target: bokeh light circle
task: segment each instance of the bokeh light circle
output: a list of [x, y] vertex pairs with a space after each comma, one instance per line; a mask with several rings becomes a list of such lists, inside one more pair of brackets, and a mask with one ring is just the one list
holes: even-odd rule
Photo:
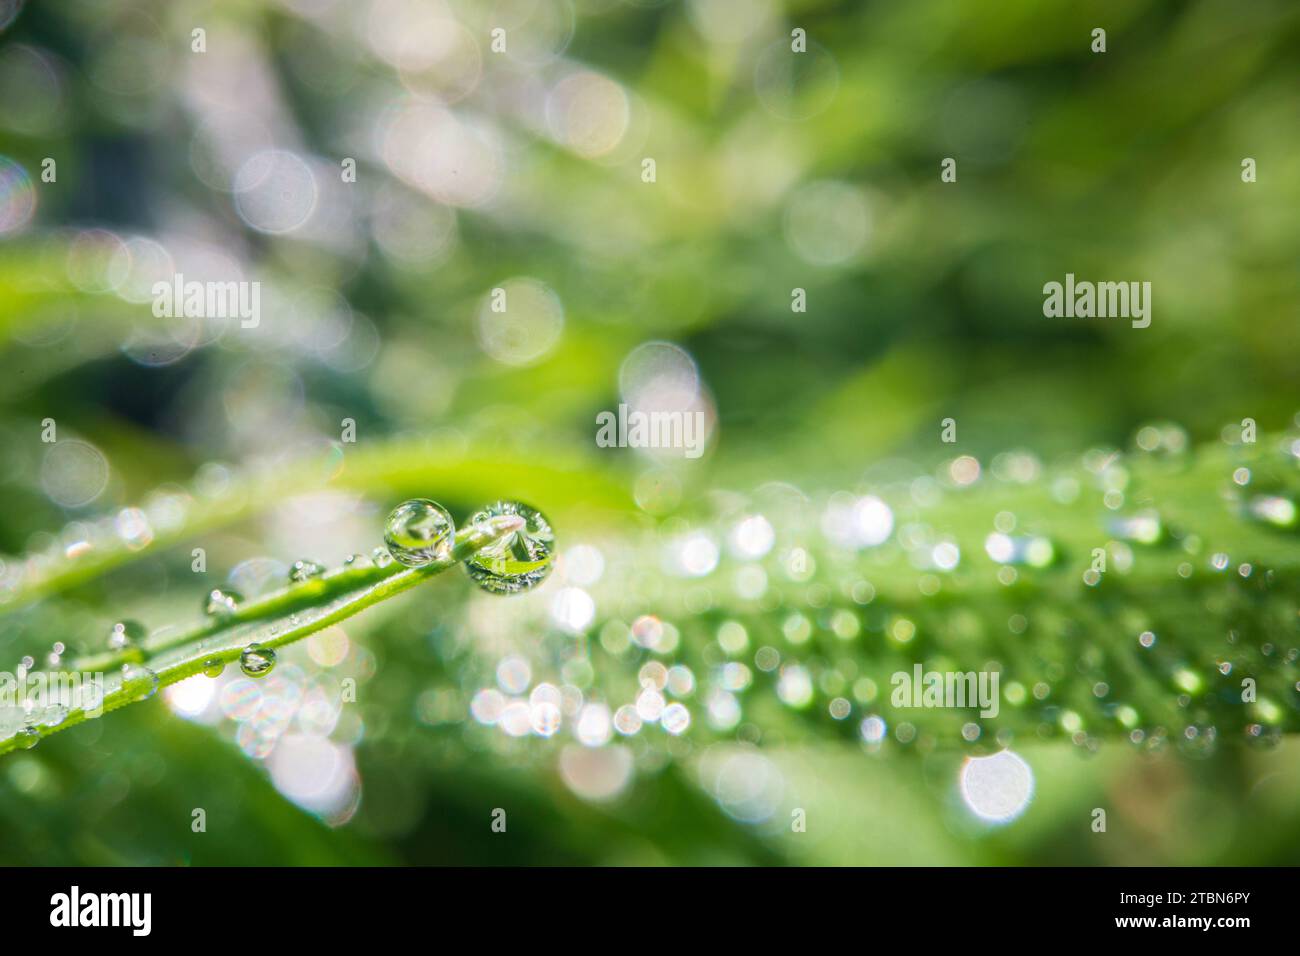
[[1033, 796], [1034, 778], [1031, 768], [1020, 756], [1007, 749], [987, 757], [968, 757], [962, 766], [959, 779], [961, 795], [968, 808], [980, 819], [993, 823], [1008, 823], [1022, 814]]
[[32, 220], [36, 207], [36, 197], [31, 180], [24, 168], [14, 161], [4, 156], [0, 156], [0, 235], [16, 233], [24, 229]]
[[103, 453], [89, 443], [77, 439], [53, 443], [45, 453], [41, 467], [41, 486], [49, 498], [63, 507], [74, 508], [89, 504], [101, 495], [109, 481], [109, 464]]
[[484, 352], [497, 361], [509, 366], [524, 366], [533, 364], [549, 353], [559, 340], [564, 324], [564, 310], [559, 298], [547, 285], [536, 279], [528, 277], [516, 277], [503, 282], [486, 296], [479, 310], [476, 325], [477, 338]]
[[851, 184], [834, 181], [818, 181], [801, 186], [791, 197], [785, 212], [784, 226], [787, 242], [798, 256], [810, 264], [821, 266], [838, 266], [848, 263], [862, 255], [870, 238], [872, 223], [871, 208], [863, 192]]
[[311, 216], [317, 205], [319, 188], [310, 166], [299, 156], [286, 150], [272, 149], [257, 153], [246, 161], [236, 174], [233, 185], [236, 210], [245, 223], [255, 230], [271, 234], [288, 233], [301, 227]]
[[787, 37], [772, 44], [761, 53], [755, 65], [754, 82], [757, 98], [764, 108], [780, 119], [798, 121], [810, 119], [829, 108], [839, 90], [840, 71], [834, 56], [821, 46], [809, 39], [805, 52], [793, 52], [791, 39]]

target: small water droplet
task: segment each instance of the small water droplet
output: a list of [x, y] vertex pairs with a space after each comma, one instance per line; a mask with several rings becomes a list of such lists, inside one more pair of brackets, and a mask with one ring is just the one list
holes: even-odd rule
[[276, 652], [272, 649], [263, 647], [259, 644], [251, 643], [241, 653], [239, 661], [241, 670], [245, 676], [253, 678], [263, 677], [270, 673], [276, 664]]
[[373, 566], [373, 561], [367, 556], [359, 554], [350, 554], [344, 561], [344, 566], [351, 569], [361, 568], [365, 568]]
[[498, 502], [476, 513], [470, 520], [475, 525], [504, 517], [521, 519], [517, 529], [477, 552], [465, 561], [465, 566], [471, 578], [485, 591], [502, 594], [522, 592], [542, 582], [550, 572], [552, 565], [554, 537], [550, 524], [541, 512], [519, 502]]
[[375, 566], [382, 569], [390, 566], [393, 562], [393, 558], [386, 548], [382, 547], [376, 547], [372, 552], [372, 559]]
[[33, 727], [24, 727], [17, 732], [16, 737], [18, 746], [22, 749], [30, 749], [34, 747], [40, 739], [41, 735], [40, 731]]
[[451, 553], [455, 536], [454, 522], [449, 512], [438, 503], [428, 499], [411, 499], [401, 504], [391, 512], [386, 521], [384, 537], [388, 550], [395, 559], [407, 567], [422, 567], [437, 561], [447, 560]]
[[243, 599], [239, 593], [229, 589], [212, 589], [207, 596], [204, 605], [204, 613], [212, 617], [222, 618], [231, 616], [235, 613]]
[[158, 675], [149, 668], [139, 664], [128, 663], [123, 665], [121, 672], [123, 691], [134, 700], [143, 700], [152, 697], [156, 692], [159, 681]]
[[224, 671], [225, 665], [223, 661], [218, 658], [210, 658], [204, 662], [202, 673], [206, 676], [214, 679], [220, 676]]
[[323, 575], [326, 569], [321, 565], [315, 562], [307, 560], [297, 560], [291, 567], [289, 574], [290, 583], [300, 583]]

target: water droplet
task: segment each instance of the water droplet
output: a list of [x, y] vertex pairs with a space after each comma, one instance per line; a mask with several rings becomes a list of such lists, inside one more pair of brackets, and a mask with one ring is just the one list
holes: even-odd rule
[[382, 569], [390, 566], [393, 562], [393, 558], [386, 548], [382, 547], [376, 547], [372, 552], [372, 559], [375, 566]]
[[475, 514], [470, 523], [476, 525], [500, 518], [518, 518], [517, 527], [496, 542], [482, 549], [465, 561], [465, 566], [470, 576], [481, 588], [492, 593], [517, 593], [537, 585], [547, 577], [552, 567], [554, 537], [550, 524], [541, 512], [519, 502], [498, 502]]
[[276, 652], [272, 649], [263, 647], [256, 643], [248, 645], [241, 653], [239, 661], [241, 670], [248, 677], [257, 678], [265, 676], [270, 673], [276, 663]]
[[19, 730], [16, 735], [18, 746], [22, 749], [30, 749], [34, 747], [40, 739], [41, 735], [39, 730], [33, 727], [26, 727]]
[[212, 589], [207, 596], [204, 605], [204, 613], [212, 617], [224, 618], [233, 615], [242, 601], [242, 596], [233, 590], [225, 589]]
[[455, 536], [454, 522], [449, 512], [438, 503], [428, 499], [411, 499], [401, 504], [390, 513], [385, 524], [384, 540], [392, 557], [407, 567], [421, 567], [446, 559], [450, 556]]
[[212, 658], [204, 661], [202, 673], [206, 676], [214, 679], [220, 676], [224, 671], [225, 663], [218, 658]]
[[80, 703], [80, 708], [88, 719], [93, 719], [101, 716], [104, 697], [104, 691], [101, 680], [97, 678], [82, 684]]
[[128, 663], [123, 665], [121, 672], [122, 678], [122, 689], [133, 700], [144, 700], [153, 696], [157, 689], [159, 681], [158, 675], [147, 667], [133, 663]]
[[291, 567], [289, 574], [290, 583], [301, 583], [324, 574], [326, 569], [321, 565], [315, 562], [307, 560], [297, 560]]
[[2, 704], [0, 708], [0, 740], [7, 740], [11, 738], [25, 725], [25, 713], [22, 707], [12, 704]]
[[344, 561], [344, 566], [351, 569], [360, 568], [365, 568], [373, 566], [373, 561], [367, 556], [359, 554], [350, 554]]
[[143, 659], [143, 652], [139, 645], [147, 635], [146, 629], [139, 622], [127, 620], [115, 623], [111, 626], [107, 642], [108, 648], [114, 652], [122, 652], [131, 658], [138, 660]]
[[69, 708], [61, 704], [49, 704], [41, 713], [35, 722], [37, 726], [51, 728], [59, 726], [67, 717], [69, 713]]

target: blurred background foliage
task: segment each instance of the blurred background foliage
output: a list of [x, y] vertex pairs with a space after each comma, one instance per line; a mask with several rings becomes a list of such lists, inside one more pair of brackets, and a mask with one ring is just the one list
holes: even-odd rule
[[[267, 682], [203, 679], [0, 760], [0, 861], [13, 864], [732, 863], [1291, 863], [1300, 847], [1300, 756], [1293, 735], [1250, 746], [1134, 747], [1079, 705], [1083, 731], [1050, 707], [1007, 726], [1034, 775], [1033, 803], [1005, 828], [978, 822], [957, 792], [963, 722], [920, 724], [919, 746], [868, 746], [859, 722], [885, 708], [854, 679], [925, 659], [971, 668], [1021, 655], [1019, 675], [1088, 698], [1104, 671], [1151, 731], [1196, 708], [1129, 659], [1154, 618], [1169, 672], [1207, 677], [1236, 653], [1272, 671], [1273, 729], [1296, 729], [1294, 538], [1235, 520], [1233, 468], [1249, 464], [1275, 494], [1294, 491], [1296, 402], [1300, 226], [1300, 9], [1292, 2], [832, 2], [828, 0], [298, 0], [170, 3], [0, 0], [0, 634], [5, 659], [101, 645], [111, 622], [129, 616], [153, 628], [194, 618], [205, 590], [227, 581], [255, 594], [304, 557], [330, 564], [379, 544], [383, 515], [405, 495], [436, 497], [459, 518], [500, 495], [545, 509], [562, 540], [560, 569], [544, 587], [520, 600], [478, 596], [467, 581], [441, 579], [297, 647]], [[642, 614], [673, 620], [693, 676], [690, 734], [640, 733], [604, 747], [505, 733], [470, 712], [484, 687], [523, 695], [543, 681], [616, 708], [635, 693], [641, 665], [675, 655], [625, 638]], [[823, 652], [812, 706], [778, 689], [730, 725], [705, 703], [721, 624], [744, 619], [748, 642], [798, 659], [797, 590], [820, 643], [845, 595], [864, 620], [849, 662]], [[594, 447], [596, 413], [681, 395], [710, 422], [710, 448], [699, 461]], [[803, 546], [821, 563], [785, 588], [734, 595], [720, 579], [748, 562], [721, 544], [736, 516], [761, 510], [775, 525], [780, 568]], [[1152, 322], [1044, 319], [1041, 287], [1065, 276], [1153, 283]], [[261, 282], [261, 324], [153, 317], [151, 284], [179, 272], [192, 280]], [[1080, 498], [1048, 480], [1059, 470], [1160, 507], [1172, 546], [1150, 558], [1116, 542], [1101, 492]], [[981, 547], [1001, 511], [1056, 542], [1056, 564], [1009, 588]], [[884, 495], [898, 537], [881, 550], [846, 547], [833, 525], [837, 493]], [[917, 547], [949, 534], [963, 555], [934, 612], [916, 606], [930, 587], [901, 531], [938, 498]], [[1200, 582], [1216, 544], [1269, 572], [1257, 592]], [[1131, 579], [1093, 604], [1080, 576], [1091, 546], [1106, 546]], [[1156, 428], [1158, 460], [1113, 466], [1143, 428]], [[978, 487], [962, 498], [955, 454], [984, 463]], [[1247, 416], [1271, 437], [1258, 456], [1238, 443]], [[1016, 652], [1005, 622], [1025, 610], [1033, 643]], [[501, 286], [514, 304], [507, 320], [487, 304]], [[900, 614], [932, 642], [897, 640]], [[1108, 834], [1090, 831], [1092, 808], [1109, 808]], [[940, 183], [941, 158], [957, 158], [957, 183]], [[806, 30], [808, 52], [790, 54], [791, 29]], [[506, 836], [488, 828], [496, 807], [509, 812]], [[957, 422], [957, 446], [938, 441], [946, 417]], [[356, 703], [339, 700], [344, 677], [359, 681]], [[1257, 160], [1258, 183], [1242, 183], [1242, 158]], [[807, 833], [791, 833], [791, 809], [807, 811]], [[835, 698], [853, 708], [847, 721], [826, 717]], [[1107, 29], [1107, 52], [1090, 51], [1093, 28]], [[206, 809], [207, 833], [191, 831], [192, 809]]]

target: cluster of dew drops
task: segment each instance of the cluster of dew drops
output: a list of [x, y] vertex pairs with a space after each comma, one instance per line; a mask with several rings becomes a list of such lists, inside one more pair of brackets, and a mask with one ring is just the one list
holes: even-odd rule
[[[482, 590], [494, 594], [517, 594], [539, 585], [551, 572], [555, 538], [549, 522], [540, 511], [517, 501], [500, 501], [480, 509], [469, 518], [468, 525], [495, 531], [495, 540], [470, 554], [463, 563], [469, 576]], [[390, 512], [384, 527], [385, 546], [375, 548], [369, 557], [353, 554], [344, 561], [346, 568], [389, 567], [395, 562], [410, 569], [451, 562], [456, 541], [456, 525], [449, 511], [434, 500], [419, 498], [403, 502]], [[159, 676], [144, 664], [147, 629], [136, 620], [116, 621], [109, 629], [107, 648], [121, 663], [121, 687], [131, 701], [152, 698], [159, 685]], [[13, 708], [17, 712], [0, 723], [0, 741], [19, 734], [24, 747], [34, 746], [42, 735], [65, 721], [71, 709], [62, 702], [41, 708]], [[272, 672], [277, 662], [276, 650], [254, 642], [241, 649], [238, 667], [247, 678], [263, 678]], [[204, 596], [202, 611], [213, 620], [233, 619], [245, 601], [241, 594], [230, 588], [214, 588]], [[312, 560], [296, 560], [288, 572], [289, 585], [300, 584], [325, 575], [326, 567]], [[95, 711], [104, 698], [102, 686], [85, 687], [76, 706], [85, 711]], [[204, 660], [201, 672], [211, 679], [223, 674], [226, 665], [218, 656]], [[52, 669], [61, 665], [65, 647], [57, 643], [45, 662]], [[20, 664], [24, 674], [36, 665], [30, 656]]]
[[[501, 501], [477, 511], [468, 521], [474, 527], [498, 521], [498, 527], [509, 529], [493, 542], [471, 554], [464, 562], [468, 574], [483, 590], [497, 594], [518, 593], [536, 586], [549, 574], [552, 564], [554, 535], [544, 514], [522, 503]], [[390, 512], [384, 527], [385, 546], [374, 549], [369, 562], [383, 569], [395, 561], [406, 568], [420, 568], [451, 561], [456, 539], [455, 523], [448, 509], [431, 499], [418, 498], [405, 501]], [[275, 650], [251, 642], [239, 655], [241, 673], [250, 678], [263, 678], [274, 669], [277, 658]], [[230, 590], [213, 589], [206, 598], [204, 609], [209, 616], [224, 617], [234, 615], [243, 598]], [[290, 584], [302, 583], [324, 575], [324, 566], [309, 560], [297, 560], [288, 571]], [[225, 666], [219, 659], [206, 661], [203, 671], [208, 677], [219, 677]], [[344, 565], [353, 568], [364, 566], [367, 560], [359, 555], [349, 555]]]
[[[513, 529], [465, 559], [467, 573], [483, 590], [498, 594], [520, 593], [539, 584], [549, 574], [554, 550], [551, 526], [542, 513], [519, 502], [498, 502], [478, 511], [468, 520], [471, 526], [484, 525], [496, 518], [517, 519], [505, 526]], [[395, 562], [407, 568], [419, 568], [450, 561], [455, 543], [456, 525], [448, 509], [430, 499], [419, 498], [407, 500], [392, 510], [384, 525], [385, 546], [375, 548], [368, 562], [383, 569]], [[276, 650], [251, 642], [240, 653], [239, 666], [245, 677], [264, 678], [274, 669], [277, 659]], [[212, 618], [232, 617], [242, 604], [243, 596], [229, 589], [212, 589], [204, 600], [204, 613]], [[325, 575], [325, 566], [309, 560], [298, 560], [289, 568], [289, 584], [302, 583]], [[212, 678], [221, 675], [225, 665], [215, 657], [204, 663], [203, 673]], [[345, 566], [352, 568], [366, 566], [367, 558], [354, 554], [345, 559]], [[110, 637], [109, 648], [118, 652], [131, 645]], [[134, 627], [142, 638], [143, 630], [137, 623], [113, 627]]]

